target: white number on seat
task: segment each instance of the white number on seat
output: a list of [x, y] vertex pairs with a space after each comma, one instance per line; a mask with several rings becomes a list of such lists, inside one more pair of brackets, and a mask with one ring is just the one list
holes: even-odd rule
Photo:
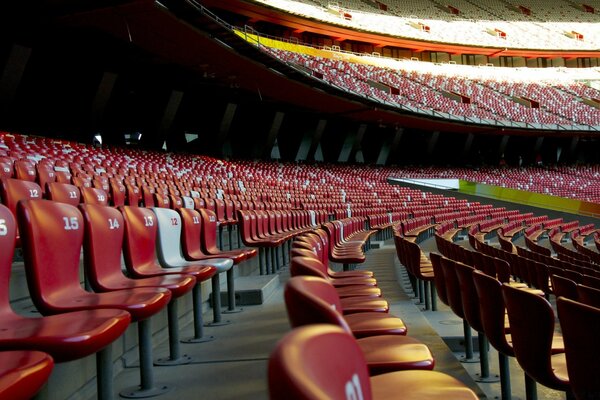
[[77, 217], [63, 217], [63, 220], [65, 224], [64, 229], [67, 230], [75, 230], [79, 229], [79, 223]]
[[176, 218], [171, 218], [171, 222], [172, 226], [177, 226], [178, 224], [178, 219]]
[[100, 194], [98, 194], [97, 197], [98, 201], [103, 202], [105, 201], [106, 197], [104, 195]]
[[354, 374], [351, 379], [351, 380], [346, 383], [345, 388], [346, 396], [346, 400], [363, 400], [363, 395], [361, 386], [359, 378], [357, 374]]
[[69, 198], [74, 199], [78, 198], [77, 197], [77, 195], [75, 191], [69, 191]]
[[118, 221], [115, 217], [115, 219], [110, 218], [108, 219], [109, 225], [109, 229], [111, 230], [118, 229], [120, 226]]
[[197, 216], [193, 216], [193, 224], [200, 224], [200, 221], [198, 217]]
[[36, 198], [40, 197], [39, 195], [39, 191], [36, 189], [29, 189], [31, 199], [32, 198]]
[[153, 218], [152, 216], [144, 216], [144, 224], [146, 227], [150, 227], [154, 225]]
[[0, 236], [6, 236], [8, 232], [8, 229], [6, 225], [6, 221], [4, 219], [0, 219]]

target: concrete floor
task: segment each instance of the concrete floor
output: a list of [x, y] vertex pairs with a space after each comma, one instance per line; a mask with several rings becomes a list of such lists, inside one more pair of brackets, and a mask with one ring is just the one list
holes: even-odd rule
[[[283, 286], [288, 277], [287, 268], [280, 272], [280, 285], [262, 305], [244, 307], [243, 313], [224, 315], [232, 323], [218, 327], [207, 327], [205, 334], [215, 336], [215, 341], [199, 344], [182, 344], [182, 351], [194, 359], [189, 365], [155, 368], [155, 379], [158, 384], [165, 384], [171, 387], [169, 392], [157, 398], [162, 400], [173, 399], [268, 399], [268, 392], [266, 372], [269, 355], [276, 343], [289, 329], [283, 298]], [[416, 304], [403, 277], [404, 272], [397, 259], [393, 245], [388, 241], [379, 249], [371, 250], [362, 268], [374, 271], [384, 296], [390, 302], [390, 312], [403, 318], [409, 329], [409, 335], [419, 339], [429, 346], [436, 358], [436, 370], [447, 373], [465, 382], [482, 398], [495, 398], [500, 396], [500, 383], [479, 384], [474, 381], [480, 364], [463, 364], [459, 362], [460, 352], [453, 353], [443, 338], [456, 338], [462, 336], [462, 323], [448, 308], [438, 301], [439, 312], [421, 311], [422, 305]], [[525, 398], [523, 374], [514, 358], [511, 362], [512, 387], [515, 398]], [[115, 387], [120, 389], [139, 383], [138, 368], [127, 367], [117, 376]], [[565, 394], [538, 386], [539, 399], [565, 399]], [[490, 366], [492, 374], [497, 374], [498, 368], [496, 351], [492, 349], [490, 353]], [[167, 343], [163, 342], [155, 351], [155, 357], [165, 356], [168, 352]], [[189, 336], [192, 331], [192, 326], [186, 326], [182, 331], [181, 337]], [[422, 244], [426, 250], [436, 246], [431, 239]]]

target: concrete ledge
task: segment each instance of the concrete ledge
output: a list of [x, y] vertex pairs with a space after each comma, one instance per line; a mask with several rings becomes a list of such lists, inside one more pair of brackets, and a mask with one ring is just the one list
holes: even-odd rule
[[[264, 275], [262, 276], [247, 276], [237, 277], [235, 280], [235, 293], [236, 305], [242, 306], [245, 305], [259, 305], [264, 303], [266, 299], [270, 297], [279, 285], [279, 275]], [[221, 294], [222, 306], [228, 306], [227, 292], [221, 288]]]

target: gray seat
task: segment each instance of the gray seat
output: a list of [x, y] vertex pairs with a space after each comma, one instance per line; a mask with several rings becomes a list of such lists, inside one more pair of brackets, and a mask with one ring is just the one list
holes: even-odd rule
[[189, 261], [184, 258], [181, 246], [182, 224], [181, 217], [175, 210], [164, 208], [152, 208], [157, 218], [158, 229], [157, 246], [157, 253], [159, 262], [163, 268], [168, 268], [207, 265], [213, 266], [217, 269], [217, 273], [211, 278], [212, 288], [213, 316], [213, 322], [208, 325], [212, 326], [221, 325], [228, 323], [222, 321], [221, 312], [220, 281], [220, 273], [225, 272], [232, 268], [233, 264], [233, 260], [226, 258], [213, 258], [205, 260]]

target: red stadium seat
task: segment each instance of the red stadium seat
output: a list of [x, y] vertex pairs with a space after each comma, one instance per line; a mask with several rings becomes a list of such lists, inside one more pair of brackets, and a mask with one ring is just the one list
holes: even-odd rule
[[526, 375], [526, 393], [536, 392], [535, 382], [556, 390], [566, 391], [570, 390], [565, 353], [552, 354], [552, 347], [555, 325], [554, 312], [549, 302], [544, 298], [533, 293], [504, 284], [502, 290], [508, 314], [513, 347], [516, 358]]
[[[290, 322], [293, 327], [314, 323], [336, 323], [343, 311], [343, 307], [339, 297], [334, 288], [327, 282], [321, 278], [306, 276], [292, 277], [293, 283], [286, 286], [286, 292], [285, 296]], [[406, 327], [402, 320], [386, 313], [374, 312], [361, 312], [342, 316], [350, 328], [356, 338], [388, 334], [401, 335], [406, 335]]]
[[600, 334], [600, 309], [568, 299], [560, 297], [557, 300], [557, 309], [564, 340], [570, 389], [577, 399], [593, 399], [600, 398], [600, 382], [597, 378], [597, 373], [600, 367], [600, 347], [597, 342]]
[[50, 355], [37, 351], [0, 351], [0, 398], [5, 399], [24, 400], [32, 398], [42, 387], [46, 383], [54, 366], [54, 362]]
[[108, 197], [107, 192], [102, 189], [97, 188], [93, 187], [81, 187], [82, 198], [82, 202], [88, 204], [96, 204], [105, 206], [108, 205]]
[[112, 377], [111, 368], [112, 362], [110, 344], [122, 335], [128, 326], [131, 318], [130, 314], [124, 311], [107, 309], [72, 312], [38, 318], [25, 318], [13, 312], [9, 300], [9, 284], [16, 229], [15, 219], [10, 211], [4, 206], [0, 206], [0, 317], [4, 327], [0, 332], [0, 350], [36, 350], [49, 353], [57, 363], [81, 358], [97, 353], [98, 365], [102, 367], [97, 371], [98, 391], [98, 399], [112, 398]]
[[158, 225], [156, 221], [156, 216], [151, 209], [124, 205], [121, 209], [125, 223], [125, 241], [123, 250], [126, 267], [131, 277], [142, 278], [174, 274], [188, 274], [194, 276], [197, 282], [193, 290], [194, 326], [194, 337], [188, 340], [198, 342], [210, 340], [210, 337], [204, 339], [203, 328], [201, 283], [213, 277], [216, 272], [216, 268], [212, 266], [201, 266], [174, 268], [162, 268], [156, 257], [156, 245]]
[[367, 400], [376, 400], [404, 398], [409, 399], [452, 400], [477, 400], [477, 396], [461, 382], [450, 376], [435, 371], [400, 371], [369, 377], [365, 358], [355, 340], [341, 328], [329, 325], [318, 324], [295, 329], [281, 340], [269, 358], [268, 376], [269, 394], [272, 400], [362, 399]]
[[51, 200], [76, 206], [81, 202], [81, 193], [78, 187], [74, 185], [69, 184], [65, 183], [53, 182], [47, 183], [47, 197]]

